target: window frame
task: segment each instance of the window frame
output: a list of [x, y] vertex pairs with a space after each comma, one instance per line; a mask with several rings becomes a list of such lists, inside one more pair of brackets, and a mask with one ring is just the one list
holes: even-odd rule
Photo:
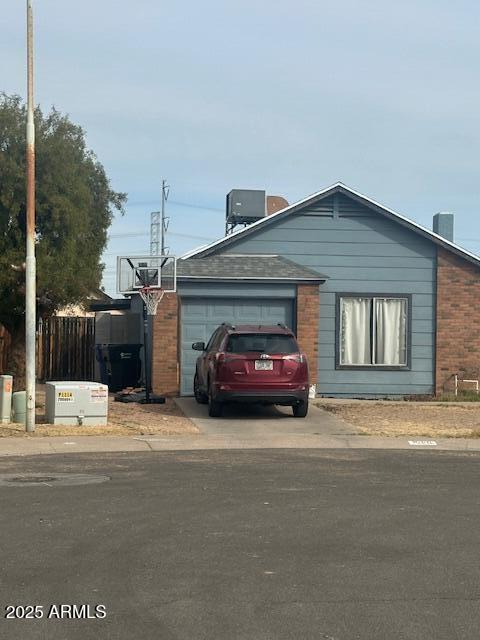
[[216, 341], [219, 340], [219, 345], [220, 343], [220, 334], [224, 332], [222, 327], [218, 327], [212, 334], [205, 348], [205, 352], [209, 353], [217, 349]]
[[[337, 292], [335, 295], [335, 369], [342, 370], [342, 369], [349, 370], [404, 371], [411, 370], [412, 303], [412, 294], [400, 293], [386, 293], [346, 292]], [[406, 342], [406, 364], [396, 365], [372, 364], [361, 364], [357, 365], [341, 363], [341, 350], [340, 331], [341, 317], [340, 310], [342, 298], [362, 298], [405, 299], [407, 302], [407, 319]], [[374, 348], [375, 344], [371, 346]]]
[[288, 339], [293, 342], [292, 346], [296, 347], [293, 351], [285, 352], [280, 352], [269, 350], [265, 351], [264, 353], [275, 355], [290, 355], [299, 353], [299, 348], [296, 337], [292, 335], [284, 333], [267, 333], [263, 332], [255, 333], [250, 331], [243, 333], [240, 330], [238, 333], [228, 334], [225, 341], [223, 345], [223, 349], [226, 353], [230, 353], [234, 355], [244, 353], [240, 351], [228, 351], [228, 343], [232, 337], [243, 336], [257, 336], [262, 337], [267, 336], [267, 338], [273, 336], [277, 336], [283, 338]]

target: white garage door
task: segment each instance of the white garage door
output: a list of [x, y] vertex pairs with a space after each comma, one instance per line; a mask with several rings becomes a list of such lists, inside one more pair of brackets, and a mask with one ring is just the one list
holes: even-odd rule
[[190, 348], [193, 342], [202, 341], [206, 343], [215, 329], [224, 322], [235, 324], [272, 324], [283, 323], [289, 327], [293, 327], [293, 300], [266, 300], [258, 299], [236, 300], [215, 298], [207, 299], [183, 298], [181, 305], [181, 395], [193, 395], [193, 379], [195, 371], [195, 362], [200, 353]]

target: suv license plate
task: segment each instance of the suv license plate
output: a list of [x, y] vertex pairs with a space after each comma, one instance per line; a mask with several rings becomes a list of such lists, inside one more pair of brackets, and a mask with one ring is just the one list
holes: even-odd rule
[[271, 360], [256, 360], [255, 363], [255, 370], [273, 370], [273, 361]]

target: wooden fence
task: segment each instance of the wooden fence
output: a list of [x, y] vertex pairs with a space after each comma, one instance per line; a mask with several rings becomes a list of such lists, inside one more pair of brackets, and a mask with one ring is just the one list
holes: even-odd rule
[[8, 362], [11, 344], [11, 338], [10, 334], [4, 326], [0, 324], [0, 374], [7, 373]]
[[37, 375], [39, 380], [93, 380], [95, 363], [95, 318], [75, 317], [52, 317], [39, 322], [37, 353]]

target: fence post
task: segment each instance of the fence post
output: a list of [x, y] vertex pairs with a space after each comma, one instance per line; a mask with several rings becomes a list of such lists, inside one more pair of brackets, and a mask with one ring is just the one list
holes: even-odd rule
[[43, 320], [41, 316], [38, 321], [36, 337], [36, 364], [37, 380], [43, 380]]

